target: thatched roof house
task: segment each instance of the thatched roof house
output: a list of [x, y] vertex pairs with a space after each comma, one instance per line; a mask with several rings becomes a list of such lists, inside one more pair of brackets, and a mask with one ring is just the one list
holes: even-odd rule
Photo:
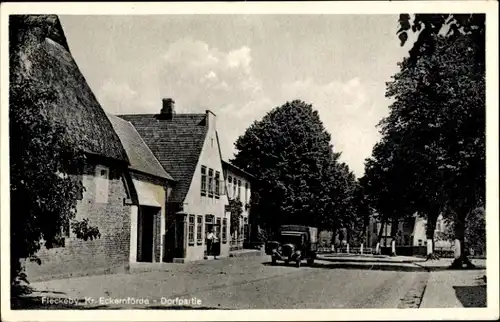
[[[49, 119], [61, 125], [69, 139], [85, 153], [121, 162], [128, 162], [128, 158], [122, 145], [110, 122], [79, 69], [71, 54], [61, 25], [57, 16], [51, 15], [14, 15], [9, 18], [10, 50], [10, 77], [11, 81], [28, 84], [26, 95], [36, 95], [36, 84], [44, 84], [52, 93], [49, 100], [43, 105], [46, 109]], [[33, 113], [41, 112], [34, 109]]]

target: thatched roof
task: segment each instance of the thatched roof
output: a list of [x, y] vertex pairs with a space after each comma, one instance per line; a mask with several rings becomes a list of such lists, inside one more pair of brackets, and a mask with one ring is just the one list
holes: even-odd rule
[[41, 83], [47, 86], [54, 94], [50, 101], [44, 104], [47, 113], [52, 121], [62, 124], [68, 137], [84, 152], [118, 161], [129, 161], [122, 145], [110, 122], [79, 69], [69, 50], [63, 30], [57, 16], [49, 15], [24, 15], [22, 16], [10, 16], [9, 22], [10, 46], [11, 79], [27, 83]]
[[165, 119], [153, 114], [137, 114], [133, 115], [121, 115], [120, 117], [131, 122], [144, 140], [165, 170], [177, 181], [169, 200], [173, 202], [183, 203], [189, 189], [203, 146], [208, 130], [206, 119], [206, 114], [174, 114], [172, 119]]
[[173, 181], [173, 178], [164, 169], [131, 123], [115, 115], [107, 114], [107, 115], [120, 139], [130, 161], [129, 169], [157, 177]]

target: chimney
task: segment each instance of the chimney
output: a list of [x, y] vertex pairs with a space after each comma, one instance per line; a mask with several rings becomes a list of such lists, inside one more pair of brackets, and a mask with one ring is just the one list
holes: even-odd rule
[[172, 119], [174, 114], [175, 114], [175, 101], [171, 98], [166, 98], [162, 99], [162, 107], [160, 115], [165, 119]]

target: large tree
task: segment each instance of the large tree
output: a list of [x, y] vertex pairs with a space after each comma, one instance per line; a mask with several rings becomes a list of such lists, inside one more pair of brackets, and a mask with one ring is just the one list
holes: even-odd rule
[[386, 136], [374, 146], [371, 158], [365, 160], [365, 175], [362, 180], [368, 203], [377, 215], [373, 217], [382, 223], [378, 234], [377, 247], [379, 251], [380, 239], [384, 226], [391, 222], [391, 244], [392, 254], [396, 256], [395, 247], [395, 242], [397, 231], [398, 223], [414, 213], [414, 206], [410, 197], [412, 190], [414, 178], [414, 173], [410, 168], [407, 157], [401, 147], [400, 138], [394, 135], [390, 136]]
[[54, 89], [43, 80], [27, 78], [19, 67], [24, 58], [21, 53], [38, 44], [38, 39], [34, 34], [27, 31], [29, 29], [22, 18], [10, 19], [9, 30], [10, 34], [9, 51], [10, 75], [9, 96], [10, 164], [10, 238], [11, 281], [13, 294], [20, 290], [19, 286], [21, 281], [27, 282], [26, 276], [22, 269], [21, 260], [27, 259], [42, 263], [36, 256], [37, 251], [43, 246], [50, 248], [61, 241], [62, 235], [68, 232], [69, 222], [76, 237], [84, 239], [98, 237], [99, 233], [98, 228], [89, 226], [87, 220], [75, 221], [77, 201], [82, 198], [83, 188], [80, 174], [86, 158], [82, 152], [66, 133], [66, 129], [60, 124], [51, 119], [47, 113], [57, 101]]
[[433, 241], [436, 222], [445, 205], [443, 170], [439, 165], [446, 147], [441, 145], [439, 141], [442, 134], [440, 123], [444, 116], [440, 115], [442, 112], [439, 107], [446, 103], [447, 97], [439, 94], [441, 71], [439, 64], [434, 61], [433, 56], [422, 56], [413, 63], [407, 58], [399, 64], [401, 69], [387, 85], [386, 96], [395, 100], [390, 107], [390, 114], [380, 122], [382, 136], [389, 138], [397, 138], [397, 143], [394, 147], [399, 153], [399, 167], [405, 167], [399, 170], [406, 182], [411, 188], [412, 192], [407, 195], [407, 201], [417, 206], [416, 210], [419, 215], [427, 219], [427, 254], [429, 258], [433, 258]]
[[447, 103], [442, 107], [447, 116], [443, 125], [443, 132], [441, 144], [447, 153], [443, 153], [441, 167], [444, 172], [445, 190], [447, 195], [448, 207], [452, 210], [446, 215], [451, 215], [455, 225], [456, 260], [453, 265], [459, 267], [465, 264], [472, 266], [466, 257], [464, 241], [467, 216], [475, 209], [479, 207], [484, 207], [485, 203], [486, 164], [485, 159], [486, 148], [485, 133], [485, 71], [484, 60], [479, 58], [484, 52], [484, 48], [469, 36], [462, 36], [450, 43], [445, 39], [441, 40], [442, 45], [437, 52], [437, 56], [443, 68], [442, 86], [444, 95], [448, 97]]
[[434, 231], [434, 217], [440, 210], [449, 209], [445, 214], [454, 218], [457, 250], [455, 265], [470, 264], [465, 255], [463, 245], [466, 215], [484, 202], [485, 168], [484, 156], [485, 152], [484, 132], [485, 128], [484, 53], [484, 15], [415, 15], [411, 26], [408, 14], [400, 17], [401, 28], [398, 32], [403, 43], [407, 38], [406, 33], [411, 27], [414, 32], [420, 32], [408, 58], [401, 65], [401, 71], [389, 85], [387, 96], [395, 98], [390, 115], [384, 122], [386, 132], [392, 131], [402, 133], [412, 143], [404, 145], [405, 149], [413, 152], [414, 158], [420, 166], [415, 197], [423, 201], [429, 201], [424, 213], [433, 220], [428, 220], [428, 236]]
[[352, 179], [347, 168], [338, 163], [339, 153], [333, 153], [330, 135], [325, 129], [316, 110], [311, 105], [299, 100], [295, 100], [273, 109], [261, 121], [255, 121], [235, 143], [237, 152], [232, 163], [256, 175], [260, 182], [253, 191], [252, 206], [253, 213], [259, 213], [261, 224], [274, 232], [282, 224], [302, 224], [319, 226], [319, 229], [333, 226], [336, 221], [332, 218], [342, 211], [343, 204], [338, 199], [334, 199], [334, 193], [344, 188], [348, 190], [347, 183]]

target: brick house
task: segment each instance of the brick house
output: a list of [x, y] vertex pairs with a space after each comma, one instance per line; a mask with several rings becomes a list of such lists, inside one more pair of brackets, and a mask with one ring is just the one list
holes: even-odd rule
[[166, 172], [131, 123], [108, 113], [108, 117], [126, 152], [130, 162], [129, 169], [133, 185], [132, 190], [135, 194], [131, 215], [130, 246], [130, 263], [143, 262], [162, 262], [165, 256], [164, 249], [166, 213], [167, 198], [171, 192], [174, 181], [170, 175]]
[[83, 199], [77, 202], [76, 219], [88, 218], [90, 225], [99, 227], [101, 237], [94, 240], [86, 240], [77, 239], [70, 226], [64, 227], [61, 241], [53, 248], [48, 249], [43, 245], [37, 254], [42, 262], [41, 266], [27, 260], [24, 265], [28, 278], [32, 280], [126, 270], [130, 258], [131, 194], [128, 188], [132, 180], [127, 169], [129, 162], [127, 155], [111, 124], [80, 71], [70, 52], [60, 23], [57, 16], [49, 15], [32, 15], [28, 16], [10, 16], [11, 33], [11, 41], [17, 41], [18, 45], [11, 57], [19, 57], [11, 67], [11, 77], [18, 77], [27, 83], [41, 83], [47, 86], [53, 93], [49, 104], [43, 105], [50, 121], [62, 125], [65, 135], [75, 146], [86, 154], [86, 162], [79, 173], [67, 173], [67, 175], [76, 176], [81, 180], [85, 188]]
[[165, 170], [172, 176], [176, 183], [167, 203], [166, 234], [165, 244], [167, 261], [181, 262], [204, 259], [207, 250], [206, 237], [208, 231], [215, 227], [220, 240], [220, 256], [224, 257], [229, 255], [229, 239], [228, 235], [230, 215], [226, 210], [228, 200], [225, 194], [222, 162], [216, 127], [216, 116], [210, 110], [203, 114], [176, 114], [173, 99], [164, 99], [160, 114], [147, 114], [121, 115], [120, 117], [132, 123]]
[[242, 249], [244, 244], [250, 244], [251, 221], [252, 219], [249, 215], [251, 192], [251, 186], [255, 179], [255, 177], [249, 173], [241, 169], [226, 161], [222, 161], [224, 177], [226, 182], [227, 194], [228, 199], [235, 199], [241, 201], [242, 205], [242, 213], [237, 226], [235, 227], [231, 227], [230, 232], [231, 237], [230, 246], [231, 250]]

